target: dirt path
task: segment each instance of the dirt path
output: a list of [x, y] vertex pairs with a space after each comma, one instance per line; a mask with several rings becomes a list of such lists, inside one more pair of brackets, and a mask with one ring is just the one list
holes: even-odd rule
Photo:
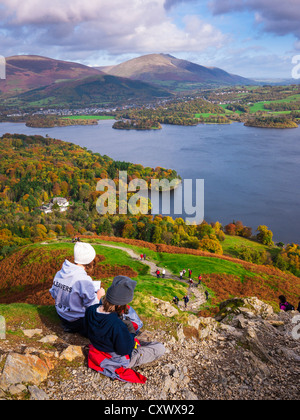
[[[206, 302], [204, 291], [202, 287], [199, 288], [195, 287], [189, 287], [188, 291], [188, 295], [190, 299], [189, 304], [188, 302], [187, 310], [195, 312], [199, 311], [200, 306]], [[158, 267], [162, 271], [157, 264], [151, 261], [147, 260], [141, 259], [139, 255], [129, 248], [114, 245], [104, 244], [102, 242], [101, 246], [117, 249], [129, 253], [130, 257], [141, 262], [141, 263], [150, 267], [150, 274], [156, 277], [156, 271]], [[165, 269], [165, 278], [169, 278], [183, 282], [188, 285], [188, 281], [184, 280], [180, 280], [180, 277], [172, 274], [169, 270]], [[185, 310], [185, 306], [183, 302], [184, 301], [180, 301], [178, 306], [181, 310]]]
[[[156, 272], [157, 268], [159, 268], [155, 263], [148, 260], [141, 259], [139, 255], [135, 253], [132, 249], [124, 247], [106, 244], [101, 243], [103, 244], [100, 245], [103, 246], [121, 250], [122, 251], [127, 252], [131, 257], [132, 258], [150, 267], [150, 271], [151, 275], [156, 276]], [[165, 269], [166, 272], [165, 275], [166, 278], [173, 278], [175, 277], [169, 270]], [[162, 269], [159, 270], [162, 271]]]

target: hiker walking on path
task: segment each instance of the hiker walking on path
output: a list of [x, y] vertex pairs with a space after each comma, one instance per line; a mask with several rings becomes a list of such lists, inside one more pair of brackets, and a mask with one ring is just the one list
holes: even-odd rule
[[166, 271], [165, 268], [163, 268], [162, 273], [162, 278], [165, 278]]
[[183, 271], [181, 271], [180, 274], [180, 280], [184, 279], [183, 278]]
[[160, 278], [160, 270], [157, 268], [156, 272], [157, 278]]
[[89, 367], [113, 379], [117, 379], [124, 381], [139, 383], [145, 383], [146, 378], [140, 374], [132, 370], [134, 367], [149, 363], [163, 356], [165, 352], [165, 348], [163, 344], [156, 342], [139, 342], [136, 337], [137, 333], [143, 325], [133, 308], [129, 307], [129, 303], [133, 300], [134, 292], [137, 282], [125, 276], [117, 276], [108, 290], [106, 296], [103, 300], [102, 304], [94, 305], [88, 308], [86, 315], [87, 334], [92, 344], [89, 351], [88, 360]]
[[189, 287], [193, 287], [194, 283], [193, 279], [191, 277], [189, 280]]
[[189, 301], [189, 298], [186, 294], [183, 298], [184, 304], [185, 304], [185, 308], [187, 309], [187, 305]]
[[100, 300], [105, 294], [104, 288], [95, 292], [94, 282], [88, 273], [93, 267], [92, 264], [96, 256], [96, 252], [90, 244], [77, 242], [74, 247], [74, 264], [65, 259], [62, 268], [56, 275], [54, 279], [52, 288], [50, 289], [50, 293], [54, 300], [57, 313], [61, 321], [63, 327], [66, 332], [78, 333], [86, 337], [85, 322], [85, 313], [87, 308], [95, 304], [99, 304]]
[[177, 306], [178, 306], [179, 300], [179, 299], [176, 295], [173, 299], [173, 303]]
[[210, 300], [209, 299], [209, 294], [207, 290], [205, 290], [206, 301]]
[[198, 277], [198, 281], [197, 288], [200, 284], [201, 286], [202, 280], [202, 278], [201, 273]]

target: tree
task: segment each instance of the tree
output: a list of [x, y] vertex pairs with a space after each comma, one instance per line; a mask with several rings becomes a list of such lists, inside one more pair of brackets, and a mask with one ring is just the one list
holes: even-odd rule
[[273, 246], [274, 244], [272, 240], [273, 236], [273, 235], [272, 231], [268, 229], [268, 227], [264, 225], [260, 225], [257, 229], [258, 232], [257, 237], [258, 242], [268, 246]]

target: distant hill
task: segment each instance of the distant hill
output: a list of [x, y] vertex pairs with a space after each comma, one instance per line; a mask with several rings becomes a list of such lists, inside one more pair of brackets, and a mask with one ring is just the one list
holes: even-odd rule
[[103, 74], [76, 80], [61, 81], [20, 94], [16, 99], [20, 105], [35, 106], [85, 106], [111, 104], [116, 104], [131, 100], [135, 103], [140, 101], [151, 100], [162, 97], [171, 97], [171, 93], [162, 88], [154, 86], [144, 82], [127, 79], [104, 74]]
[[0, 92], [9, 96], [24, 92], [54, 83], [63, 80], [78, 79], [102, 74], [99, 70], [77, 63], [58, 60], [45, 57], [29, 55], [27, 56], [21, 55], [6, 58], [6, 80], [0, 80]]
[[225, 85], [235, 85], [242, 84], [244, 85], [255, 84], [254, 81], [240, 76], [231, 74], [219, 68], [214, 68], [202, 66], [185, 60], [178, 59], [170, 55], [164, 54], [151, 54], [136, 58], [115, 66], [105, 67], [96, 68], [108, 74], [120, 77], [126, 77], [135, 80], [139, 80], [147, 82], [167, 86], [176, 89], [196, 88], [200, 85], [212, 85], [216, 86]]

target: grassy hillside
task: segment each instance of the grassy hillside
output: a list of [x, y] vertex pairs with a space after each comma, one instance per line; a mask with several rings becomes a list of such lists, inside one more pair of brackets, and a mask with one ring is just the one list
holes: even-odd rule
[[147, 83], [113, 76], [99, 75], [76, 80], [61, 81], [42, 87], [25, 92], [11, 99], [11, 104], [18, 106], [22, 106], [39, 107], [43, 106], [60, 107], [80, 107], [96, 105], [117, 104], [130, 100], [135, 102], [152, 100], [161, 97], [169, 97], [172, 95], [163, 88], [155, 87]]
[[[139, 261], [133, 259], [124, 251], [102, 246], [93, 241], [97, 254], [95, 270], [93, 278], [102, 280], [103, 287], [107, 288], [111, 284], [113, 277], [119, 274], [127, 275], [135, 279], [138, 283], [133, 304], [144, 319], [162, 321], [150, 299], [150, 295], [170, 302], [176, 294], [180, 299], [187, 293], [188, 285], [188, 279], [181, 283], [178, 278], [179, 271], [183, 269], [193, 269], [193, 278], [196, 279], [200, 273], [203, 279], [202, 291], [208, 290], [210, 294], [210, 300], [199, 308], [199, 315], [211, 315], [217, 312], [219, 303], [231, 297], [238, 297], [255, 296], [278, 309], [278, 296], [283, 293], [296, 306], [300, 293], [300, 279], [272, 267], [256, 265], [225, 256], [221, 257], [211, 254], [203, 256], [198, 255], [157, 252], [148, 248], [124, 243], [116, 245], [131, 248], [138, 253], [146, 253], [148, 259], [156, 262], [159, 267], [165, 267], [174, 274], [173, 279], [157, 279], [149, 274], [149, 269]], [[14, 304], [28, 304], [34, 312], [38, 310], [42, 313], [55, 319], [54, 303], [49, 293], [55, 273], [60, 269], [65, 258], [72, 260], [73, 244], [64, 242], [60, 243], [55, 242], [47, 244], [36, 244], [25, 246], [0, 262], [0, 314], [5, 316], [11, 305], [14, 311], [19, 307]]]

